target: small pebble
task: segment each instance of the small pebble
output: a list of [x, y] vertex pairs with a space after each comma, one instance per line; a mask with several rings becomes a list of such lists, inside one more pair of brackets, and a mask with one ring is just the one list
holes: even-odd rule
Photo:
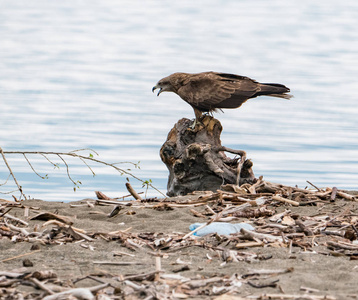
[[24, 259], [23, 262], [23, 266], [26, 267], [33, 267], [33, 265], [32, 261], [31, 261], [28, 259]]

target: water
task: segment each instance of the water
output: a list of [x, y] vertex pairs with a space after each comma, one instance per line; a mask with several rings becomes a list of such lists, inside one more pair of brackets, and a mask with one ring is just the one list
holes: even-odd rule
[[[304, 187], [307, 179], [319, 186], [335, 186], [348, 189], [358, 189], [358, 125], [356, 108], [358, 89], [358, 2], [354, 0], [343, 1], [218, 1], [30, 1], [8, 1], [0, 0], [0, 146], [5, 151], [48, 151], [67, 152], [75, 149], [92, 148], [100, 154], [99, 158], [109, 163], [125, 161], [140, 162], [141, 169], [131, 169], [132, 173], [144, 180], [151, 179], [156, 187], [166, 193], [167, 171], [158, 154], [169, 130], [182, 117], [194, 118], [192, 108], [174, 94], [166, 93], [157, 98], [151, 91], [152, 86], [161, 78], [177, 71], [196, 72], [212, 70], [246, 75], [259, 81], [282, 83], [290, 87], [295, 97], [293, 101], [264, 97], [250, 100], [237, 110], [226, 110], [224, 114], [216, 115], [223, 124], [222, 144], [231, 148], [244, 149], [253, 160], [255, 174], [264, 176], [265, 180]], [[125, 178], [109, 167], [96, 164], [90, 164], [97, 175], [93, 177], [90, 170], [77, 160], [68, 160], [71, 178], [82, 181], [82, 186], [75, 193], [66, 173], [66, 168], [59, 158], [48, 157], [56, 163], [61, 163], [60, 169], [55, 169], [42, 157], [37, 155], [27, 156], [41, 177], [48, 173], [49, 179], [43, 180], [33, 173], [22, 155], [7, 155], [8, 161], [27, 195], [47, 200], [76, 200], [94, 196], [93, 191], [99, 190], [113, 197], [125, 195]], [[0, 159], [0, 184], [5, 182], [9, 172]], [[10, 178], [0, 189], [2, 193], [13, 190], [15, 186]], [[131, 179], [131, 183], [141, 192], [141, 183]], [[12, 194], [0, 194], [0, 198], [10, 199]], [[149, 189], [148, 195], [157, 196], [158, 192]], [[124, 163], [123, 168], [132, 167]]]

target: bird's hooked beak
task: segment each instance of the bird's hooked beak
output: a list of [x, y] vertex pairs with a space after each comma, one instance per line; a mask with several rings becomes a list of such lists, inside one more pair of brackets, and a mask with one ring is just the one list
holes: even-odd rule
[[159, 88], [159, 93], [158, 91], [157, 96], [159, 96], [163, 89], [157, 85], [156, 86], [155, 85], [152, 89], [153, 94], [155, 90]]

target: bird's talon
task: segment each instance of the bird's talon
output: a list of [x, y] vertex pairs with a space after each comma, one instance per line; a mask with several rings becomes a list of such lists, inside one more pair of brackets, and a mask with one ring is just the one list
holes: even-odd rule
[[195, 120], [194, 118], [193, 124], [189, 127], [193, 130], [194, 130], [196, 126], [197, 122], [196, 118]]

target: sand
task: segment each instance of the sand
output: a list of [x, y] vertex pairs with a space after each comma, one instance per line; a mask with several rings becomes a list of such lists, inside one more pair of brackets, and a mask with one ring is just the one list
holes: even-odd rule
[[[184, 298], [195, 299], [250, 299], [270, 299], [263, 296], [267, 294], [298, 295], [308, 295], [325, 296], [329, 299], [358, 299], [358, 260], [352, 260], [347, 256], [335, 256], [320, 254], [329, 252], [326, 247], [319, 245], [306, 250], [293, 246], [290, 254], [288, 247], [279, 247], [274, 245], [237, 250], [234, 244], [223, 244], [219, 246], [229, 249], [272, 258], [266, 260], [254, 259], [250, 261], [224, 262], [220, 252], [197, 246], [191, 246], [173, 251], [169, 248], [160, 252], [165, 254], [161, 259], [162, 274], [181, 276], [194, 280], [215, 277], [230, 279], [235, 273], [242, 285], [229, 292], [213, 294], [213, 284], [194, 289], [191, 296], [187, 289], [174, 288], [180, 284], [167, 285], [162, 292], [157, 294], [158, 298], [170, 295], [174, 299]], [[86, 287], [101, 284], [92, 279], [81, 280], [74, 284], [75, 279], [83, 278], [88, 275], [92, 275], [101, 281], [110, 283], [117, 288], [117, 295], [111, 295], [112, 299], [126, 299], [147, 298], [150, 294], [133, 292], [121, 279], [132, 274], [149, 273], [155, 271], [156, 257], [151, 249], [145, 246], [139, 249], [131, 250], [118, 240], [107, 241], [97, 235], [91, 243], [87, 241], [45, 244], [38, 243], [39, 251], [32, 250], [33, 243], [26, 241], [14, 242], [4, 236], [0, 240], [0, 261], [21, 255], [28, 254], [24, 256], [5, 261], [0, 263], [0, 271], [13, 272], [32, 272], [46, 270], [52, 270], [57, 276], [57, 282], [68, 283], [73, 287]], [[91, 206], [86, 205], [77, 207], [72, 205], [86, 204], [86, 200], [69, 203], [49, 202], [38, 200], [28, 200], [22, 204], [29, 208], [29, 218], [41, 212], [49, 212], [70, 217], [74, 227], [85, 230], [88, 236], [95, 233], [123, 230], [129, 233], [156, 233], [156, 238], [165, 237], [171, 234], [189, 233], [189, 225], [196, 222], [206, 222], [206, 220], [194, 216], [190, 211], [193, 207], [175, 207], [170, 210], [165, 209], [159, 210], [153, 209], [153, 205], [146, 207], [124, 207], [116, 217], [108, 218], [113, 206]], [[340, 200], [326, 205], [325, 210], [339, 214], [348, 209], [357, 215], [358, 203]], [[294, 213], [311, 216], [316, 215], [318, 211], [318, 206], [292, 207], [286, 204], [275, 208], [276, 213], [288, 208]], [[15, 208], [8, 213], [29, 222], [28, 228], [40, 230], [45, 221], [31, 219], [24, 217], [25, 208]], [[259, 270], [291, 270], [291, 272], [266, 276], [240, 278], [241, 276], [257, 272]], [[30, 286], [20, 284], [15, 288], [22, 293], [40, 294], [44, 292]], [[275, 287], [256, 288], [249, 284], [249, 281], [259, 284], [276, 282]], [[204, 239], [214, 246], [218, 245], [217, 238], [212, 236], [204, 238], [196, 238], [199, 242]], [[135, 263], [131, 265], [119, 265], [103, 264], [98, 262]], [[23, 259], [31, 260], [33, 267], [23, 267]], [[131, 255], [114, 256], [114, 253], [121, 251]], [[175, 272], [186, 264], [189, 270]], [[205, 206], [195, 207], [196, 211], [203, 212]], [[239, 221], [251, 222], [252, 220], [243, 218]], [[158, 279], [167, 282], [175, 279]], [[57, 227], [49, 224], [46, 228]], [[0, 278], [0, 283], [4, 280]]]

